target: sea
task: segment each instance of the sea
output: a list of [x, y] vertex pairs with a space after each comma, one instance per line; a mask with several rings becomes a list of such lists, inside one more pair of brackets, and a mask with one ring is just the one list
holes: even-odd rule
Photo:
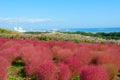
[[60, 28], [46, 27], [41, 27], [43, 28], [39, 27], [6, 27], [6, 29], [7, 29], [23, 32], [21, 31], [26, 32], [54, 32], [52, 31], [57, 32], [57, 31], [62, 32], [93, 32], [91, 33], [103, 32], [107, 33], [112, 32], [120, 32], [120, 27], [113, 27], [107, 28], [109, 27], [105, 28], [100, 27], [102, 28], [77, 28], [79, 27], [75, 28], [77, 27], [67, 28]]
[[[24, 31], [29, 32], [29, 31], [40, 32], [38, 31], [45, 32], [50, 32], [54, 31], [67, 32], [79, 32], [77, 31], [82, 32], [91, 32], [95, 33], [99, 32], [103, 32], [107, 33], [112, 32], [120, 32], [120, 27], [116, 28], [112, 27], [113, 28], [53, 28], [55, 29], [49, 28], [38, 28], [30, 29], [28, 28], [24, 29]], [[23, 29], [22, 27], [21, 29]]]
[[112, 32], [120, 32], [120, 28], [72, 28], [68, 29], [68, 31], [73, 32], [79, 31], [82, 32], [96, 32], [94, 33], [99, 32], [107, 32], [105, 33]]

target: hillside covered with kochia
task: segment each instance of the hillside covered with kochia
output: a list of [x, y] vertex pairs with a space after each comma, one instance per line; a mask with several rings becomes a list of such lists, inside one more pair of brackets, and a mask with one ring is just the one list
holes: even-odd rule
[[115, 42], [120, 42], [120, 32], [111, 32], [107, 33], [103, 32], [94, 33], [90, 32], [78, 32], [80, 31], [76, 32], [58, 32], [60, 31], [56, 32], [38, 32], [40, 31], [36, 32], [20, 32], [7, 29], [1, 28], [0, 29], [0, 37], [13, 38], [29, 38], [27, 37], [32, 38], [37, 38], [41, 40], [43, 39], [44, 40], [72, 40], [77, 42], [81, 41], [86, 42], [103, 42], [110, 41], [114, 43]]
[[[86, 35], [86, 32], [78, 32], [80, 33], [76, 32], [18, 32], [10, 30], [4, 29], [0, 29], [0, 37], [8, 38], [12, 38], [10, 39], [14, 38], [29, 39], [27, 38], [31, 39], [38, 38], [36, 39], [43, 40], [48, 40], [46, 41], [52, 40], [63, 41], [67, 41], [71, 40], [69, 41], [80, 42], [86, 42], [95, 43], [97, 42], [102, 43], [109, 42], [114, 43], [118, 43], [118, 44], [120, 43], [120, 39], [119, 38], [117, 39], [119, 40], [113, 39], [109, 38], [111, 39], [106, 38], [108, 37], [102, 38], [98, 35], [99, 36], [95, 35], [97, 36], [87, 35], [88, 34], [94, 34], [92, 33], [87, 33]], [[117, 32], [116, 34], [118, 34], [118, 37], [120, 36], [119, 35]], [[114, 34], [113, 37], [115, 37]]]
[[[58, 33], [70, 34], [74, 34], [86, 36], [96, 37], [103, 38], [108, 40], [111, 39], [120, 40], [120, 32], [99, 32], [93, 33], [95, 32], [91, 33], [93, 32], [82, 32], [78, 31], [74, 32], [59, 32], [58, 30]], [[41, 34], [42, 32], [26, 32], [24, 33], [31, 34]], [[43, 32], [45, 33], [51, 33], [49, 32]]]
[[0, 38], [0, 62], [1, 60], [0, 67], [0, 80], [48, 80], [120, 80], [120, 46], [119, 44], [103, 43], [105, 44], [95, 43], [89, 43], [81, 42], [75, 43], [71, 41], [56, 41], [52, 40], [48, 41], [35, 39], [29, 39], [11, 38], [13, 39], [5, 38]]

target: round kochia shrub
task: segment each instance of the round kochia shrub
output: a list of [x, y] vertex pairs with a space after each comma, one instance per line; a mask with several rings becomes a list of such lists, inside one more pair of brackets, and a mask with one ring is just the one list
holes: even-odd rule
[[111, 50], [111, 52], [107, 51], [109, 52], [105, 52], [98, 55], [97, 63], [100, 64], [112, 64], [115, 65], [120, 71], [120, 53], [118, 52], [113, 53]]
[[81, 80], [110, 80], [108, 75], [105, 69], [100, 66], [89, 65], [91, 66], [86, 66], [82, 68], [80, 76], [81, 76]]
[[32, 76], [36, 75], [36, 73], [38, 70], [40, 65], [46, 62], [51, 61], [52, 61], [52, 59], [50, 55], [41, 53], [34, 53], [30, 58], [26, 64], [25, 69], [27, 77], [28, 76]]
[[63, 48], [65, 48], [69, 49], [74, 52], [77, 47], [78, 47], [77, 44], [71, 41], [66, 41], [64, 45], [63, 43]]
[[9, 40], [7, 41], [2, 45], [0, 49], [4, 49], [11, 48], [14, 44], [18, 43], [12, 40]]
[[4, 58], [0, 56], [0, 65], [4, 66], [6, 68], [10, 67], [10, 63]]
[[18, 58], [19, 54], [18, 54], [16, 49], [12, 48], [6, 48], [8, 49], [4, 49], [0, 51], [0, 56], [1, 56], [7, 60], [8, 60], [9, 63], [11, 63]]
[[68, 65], [72, 73], [72, 77], [79, 76], [81, 69], [84, 65], [82, 61], [81, 61], [76, 57], [72, 57], [68, 58], [63, 62]]
[[35, 50], [39, 53], [45, 54], [51, 56], [52, 59], [53, 57], [52, 52], [50, 48], [48, 46], [38, 45], [36, 47], [35, 45]]
[[2, 65], [0, 65], [0, 80], [6, 80], [7, 78], [7, 68], [6, 68]]
[[92, 58], [92, 57], [89, 52], [90, 51], [85, 49], [87, 48], [78, 48], [78, 49], [75, 54], [76, 57], [80, 59], [83, 63], [88, 64], [91, 62]]
[[40, 80], [58, 80], [58, 76], [57, 72], [58, 74], [57, 67], [53, 62], [46, 62], [42, 64], [39, 66], [38, 72], [37, 70], [37, 75], [39, 79]]
[[0, 56], [0, 80], [6, 80], [7, 78], [7, 71], [10, 65], [6, 59]]
[[110, 80], [112, 80], [118, 72], [118, 68], [114, 65], [112, 64], [102, 64], [102, 67], [105, 68], [108, 73], [108, 74], [110, 78]]
[[58, 50], [58, 52], [56, 54], [56, 59], [59, 61], [64, 61], [65, 59], [73, 56], [73, 52], [69, 49], [62, 49]]
[[58, 73], [59, 79], [57, 80], [70, 80], [72, 76], [71, 72], [68, 66], [69, 65], [67, 65], [63, 63], [58, 63], [58, 68], [59, 72]]
[[31, 57], [32, 55], [36, 53], [36, 51], [33, 45], [31, 46], [25, 46], [24, 48], [24, 46], [20, 49], [21, 55], [20, 56], [25, 63], [27, 63]]
[[56, 58], [58, 51], [62, 49], [60, 46], [54, 46], [50, 49], [52, 50], [53, 57]]

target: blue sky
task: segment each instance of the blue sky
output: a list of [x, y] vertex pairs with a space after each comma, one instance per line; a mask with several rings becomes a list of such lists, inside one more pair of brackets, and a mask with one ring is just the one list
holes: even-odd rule
[[37, 27], [49, 27], [53, 28], [70, 27], [81, 27], [79, 28], [88, 27], [120, 27], [120, 0], [0, 0], [0, 25], [1, 27], [10, 28], [17, 26], [26, 27], [30, 27], [32, 28]]

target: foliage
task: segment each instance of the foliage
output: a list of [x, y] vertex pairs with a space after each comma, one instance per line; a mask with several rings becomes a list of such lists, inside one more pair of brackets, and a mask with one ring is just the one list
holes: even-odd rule
[[3, 33], [6, 34], [4, 33], [9, 34], [19, 34], [19, 32], [6, 29], [0, 28], [0, 33]]
[[103, 32], [94, 33], [88, 32], [81, 32], [77, 31], [79, 32], [63, 32], [65, 33], [74, 34], [78, 34], [87, 36], [98, 37], [106, 39], [114, 39], [119, 40], [120, 38], [120, 32], [111, 32], [107, 33]]
[[108, 73], [108, 74], [110, 78], [110, 80], [111, 80], [115, 77], [118, 72], [118, 68], [116, 66], [112, 64], [103, 64], [102, 67], [105, 68]]
[[[1, 79], [3, 80], [7, 78], [7, 72], [8, 74], [8, 80], [14, 79], [18, 80], [92, 80], [108, 80], [109, 76], [110, 78], [110, 80], [114, 79], [119, 73], [120, 67], [120, 57], [119, 59], [120, 53], [120, 46], [119, 44], [103, 43], [105, 44], [95, 43], [91, 43], [81, 42], [75, 43], [71, 41], [53, 41], [55, 40], [49, 41], [45, 41], [36, 39], [32, 39], [28, 38], [27, 39], [15, 38], [11, 39], [7, 38], [0, 38], [0, 73], [4, 73], [2, 74], [0, 74], [1, 77], [0, 78]], [[88, 74], [90, 73], [91, 75]], [[86, 79], [89, 78], [91, 79]], [[7, 71], [8, 69], [8, 73]]]
[[78, 76], [74, 77], [73, 76], [72, 80], [80, 80], [80, 77]]
[[68, 65], [72, 73], [72, 77], [79, 76], [81, 69], [84, 65], [82, 61], [81, 61], [76, 57], [72, 57], [68, 58], [63, 62]]
[[69, 66], [63, 63], [58, 63], [58, 65], [57, 65], [59, 70], [58, 74], [59, 78], [58, 80], [70, 80], [72, 77], [72, 75], [69, 67], [67, 67]]
[[81, 73], [81, 80], [110, 80], [108, 75], [105, 69], [100, 66], [96, 66], [92, 65], [90, 66], [86, 66], [82, 68]]
[[40, 79], [41, 80], [58, 80], [57, 70], [57, 66], [52, 62], [46, 62], [44, 63], [39, 66], [39, 71], [38, 69], [37, 74]]

